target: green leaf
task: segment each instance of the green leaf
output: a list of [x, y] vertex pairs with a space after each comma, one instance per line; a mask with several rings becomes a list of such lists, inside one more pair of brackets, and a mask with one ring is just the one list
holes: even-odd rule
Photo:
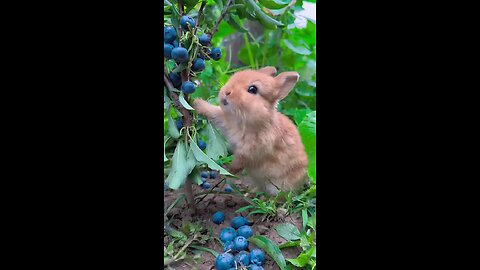
[[184, 183], [188, 174], [186, 165], [187, 163], [185, 144], [181, 139], [177, 144], [172, 160], [172, 166], [169, 174], [165, 182], [166, 182], [169, 187], [175, 190], [182, 186]]
[[302, 209], [302, 225], [303, 229], [305, 229], [307, 224], [308, 218], [307, 213], [307, 209]]
[[[193, 169], [194, 169], [197, 162], [196, 158], [195, 157], [191, 148], [191, 146], [188, 150], [186, 158], [186, 167], [187, 175], [191, 173]], [[186, 147], [187, 149], [187, 146]]]
[[187, 109], [188, 110], [193, 110], [195, 109], [191, 107], [186, 100], [185, 100], [183, 91], [182, 91], [179, 96], [179, 100], [183, 107]]
[[285, 25], [284, 24], [270, 17], [262, 11], [262, 9], [256, 4], [254, 0], [245, 0], [246, 9], [249, 14], [253, 14], [256, 19], [265, 27], [269, 29], [276, 29], [277, 26], [283, 27]]
[[312, 245], [312, 244], [307, 237], [306, 233], [304, 232], [303, 232], [300, 237], [300, 245], [304, 250]]
[[198, 185], [200, 185], [204, 182], [201, 179], [201, 173], [197, 166], [192, 171], [188, 176], [188, 180], [189, 179], [194, 183]]
[[280, 245], [279, 246], [280, 249], [291, 247], [299, 246], [300, 245], [300, 241], [289, 241], [287, 242], [286, 242]]
[[172, 237], [181, 241], [186, 241], [188, 237], [182, 232], [174, 229], [173, 229], [169, 231], [169, 233]]
[[204, 247], [195, 245], [191, 245], [188, 247], [191, 247], [199, 250], [206, 251], [212, 254], [215, 258], [219, 256], [220, 254], [214, 250]]
[[168, 128], [169, 134], [172, 138], [177, 139], [181, 136], [180, 135], [179, 130], [178, 130], [174, 121], [171, 115], [171, 111], [169, 107], [168, 112]]
[[297, 240], [300, 239], [300, 233], [298, 229], [293, 225], [290, 223], [283, 223], [276, 226], [275, 229], [279, 235], [280, 236], [285, 239], [289, 241], [293, 240]]
[[169, 136], [164, 136], [164, 162], [168, 161], [168, 159], [165, 152], [166, 144], [170, 138]]
[[177, 67], [172, 70], [172, 72], [177, 73], [181, 72], [182, 71], [187, 68], [188, 64], [189, 63], [186, 62], [179, 64]]
[[216, 160], [228, 154], [227, 147], [226, 143], [222, 136], [217, 132], [210, 122], [207, 122], [206, 128], [207, 132], [207, 138], [206, 155], [210, 158], [214, 160]]
[[307, 167], [308, 176], [314, 180], [314, 184], [316, 181], [316, 110], [307, 115], [298, 127], [299, 132], [306, 151], [307, 156], [308, 160], [308, 169]]
[[309, 217], [307, 222], [307, 226], [311, 227], [312, 229], [316, 230], [316, 213], [314, 213], [314, 215]]
[[249, 241], [266, 252], [277, 264], [280, 268], [281, 270], [285, 270], [286, 268], [286, 263], [284, 258], [280, 250], [276, 244], [269, 239], [263, 236], [259, 236], [257, 235], [249, 238]]
[[191, 148], [196, 159], [199, 161], [206, 163], [209, 168], [213, 170], [219, 170], [221, 174], [229, 176], [233, 176], [233, 175], [217, 164], [204, 153], [193, 140], [194, 139], [190, 138], [190, 148]]
[[298, 54], [305, 55], [311, 55], [309, 54], [313, 53], [304, 46], [303, 45], [295, 46], [289, 41], [285, 39], [283, 39], [284, 44], [290, 49], [293, 51]]
[[197, 4], [201, 1], [198, 0], [183, 0], [183, 3], [186, 10], [185, 10], [187, 14], [196, 4]]
[[242, 25], [240, 19], [237, 15], [233, 14], [227, 14], [224, 19], [226, 22], [236, 30], [241, 33], [246, 33], [249, 31], [243, 26]]
[[253, 208], [255, 207], [251, 205], [247, 205], [247, 206], [240, 208], [239, 209], [235, 211], [235, 213], [239, 213], [251, 208]]
[[259, 0], [260, 3], [264, 6], [270, 9], [280, 9], [286, 7], [289, 3], [290, 5], [291, 0]]
[[300, 267], [304, 267], [309, 261], [309, 260], [316, 249], [316, 247], [313, 247], [308, 250], [303, 252], [295, 259], [286, 259], [295, 266]]
[[296, 125], [299, 125], [301, 122], [310, 111], [311, 113], [311, 110], [309, 109], [295, 109], [293, 112], [294, 118]]
[[266, 211], [262, 210], [256, 210], [251, 212], [247, 215], [248, 217], [254, 214], [266, 214]]

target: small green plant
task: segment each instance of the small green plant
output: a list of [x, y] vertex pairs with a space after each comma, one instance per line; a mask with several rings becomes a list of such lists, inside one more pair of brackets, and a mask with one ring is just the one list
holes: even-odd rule
[[[169, 266], [182, 260], [193, 261], [200, 259], [197, 254], [193, 253], [194, 256], [187, 254], [188, 249], [198, 249], [199, 245], [204, 245], [210, 240], [211, 236], [208, 234], [206, 229], [198, 222], [192, 223], [188, 222], [183, 224], [179, 229], [175, 229], [169, 224], [165, 225], [164, 232], [166, 242], [164, 248], [164, 265]], [[212, 251], [207, 249], [210, 253]]]

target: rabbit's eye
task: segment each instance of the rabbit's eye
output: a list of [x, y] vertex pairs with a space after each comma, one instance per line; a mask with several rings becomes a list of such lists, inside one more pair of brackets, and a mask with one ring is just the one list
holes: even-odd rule
[[248, 91], [248, 92], [252, 94], [256, 94], [257, 92], [257, 88], [254, 86], [249, 86]]

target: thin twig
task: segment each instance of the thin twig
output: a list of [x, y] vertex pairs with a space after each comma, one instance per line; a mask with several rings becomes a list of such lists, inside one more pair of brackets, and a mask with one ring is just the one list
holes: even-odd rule
[[195, 35], [200, 24], [202, 13], [207, 1], [205, 0], [203, 0], [199, 10], [198, 13], [196, 24], [196, 27], [194, 31], [194, 33]]
[[[223, 178], [223, 179], [215, 184], [211, 189], [212, 190], [226, 180], [226, 178]], [[210, 194], [212, 193], [210, 192], [206, 194], [201, 198], [201, 199], [196, 202], [196, 204], [200, 203], [204, 198]]]
[[216, 23], [211, 31], [210, 36], [212, 40], [214, 35], [218, 30], [218, 27], [221, 22], [224, 18], [231, 4], [232, 4], [233, 0], [228, 0], [227, 4], [225, 5], [220, 17]]

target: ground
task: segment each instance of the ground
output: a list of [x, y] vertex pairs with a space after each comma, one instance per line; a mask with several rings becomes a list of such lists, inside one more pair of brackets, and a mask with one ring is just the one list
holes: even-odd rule
[[[220, 230], [230, 225], [230, 220], [235, 216], [241, 215], [234, 211], [249, 204], [238, 194], [224, 194], [210, 195], [206, 196], [204, 200], [197, 205], [197, 213], [193, 216], [184, 203], [180, 204], [169, 212], [167, 217], [174, 225], [181, 226], [182, 222], [186, 222], [194, 220], [200, 220], [208, 228], [213, 230], [213, 235], [218, 237]], [[278, 245], [287, 242], [279, 236], [274, 228], [277, 224], [285, 222], [292, 222], [300, 231], [302, 224], [301, 217], [295, 214], [293, 214], [283, 219], [278, 218], [278, 220], [261, 222], [259, 216], [253, 216], [248, 220], [256, 222], [251, 226], [255, 235], [262, 235], [270, 239]], [[203, 261], [198, 265], [194, 265], [200, 270], [209, 270], [214, 268], [215, 257], [209, 252], [204, 252]], [[165, 192], [165, 205], [170, 205], [183, 193], [182, 189], [175, 191], [171, 191]], [[298, 247], [282, 249], [282, 253], [285, 258], [295, 258], [302, 250]], [[223, 247], [218, 241], [211, 239], [203, 246], [214, 250], [220, 253], [223, 252]], [[211, 221], [213, 214], [218, 211], [225, 213], [225, 222], [219, 225], [215, 224]], [[266, 270], [275, 270], [279, 269], [275, 262], [267, 255], [267, 259], [263, 267]], [[174, 269], [186, 269], [193, 270], [191, 266], [182, 261], [170, 266]], [[240, 179], [241, 180], [233, 180], [240, 189], [245, 189], [249, 187], [248, 181]], [[204, 191], [200, 187], [195, 185], [194, 190], [195, 194]], [[249, 243], [249, 249], [257, 248], [251, 243]], [[243, 216], [247, 216], [248, 212], [242, 212]]]

